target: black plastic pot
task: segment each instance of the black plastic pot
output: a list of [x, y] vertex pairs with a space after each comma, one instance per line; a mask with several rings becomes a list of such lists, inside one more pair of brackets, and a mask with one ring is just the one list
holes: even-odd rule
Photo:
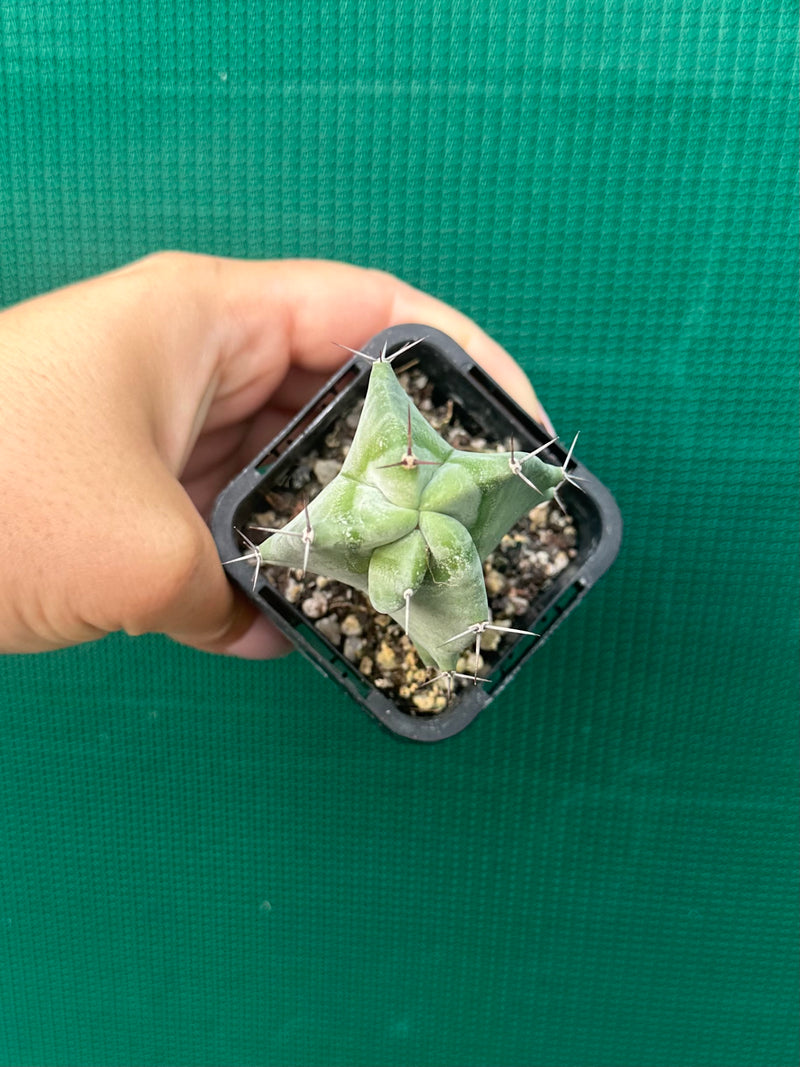
[[[620, 545], [622, 525], [619, 509], [609, 491], [579, 462], [570, 461], [569, 473], [581, 479], [581, 491], [566, 483], [558, 492], [578, 531], [577, 556], [532, 603], [528, 616], [514, 623], [539, 635], [504, 639], [508, 646], [491, 669], [487, 682], [457, 692], [447, 709], [433, 715], [412, 714], [401, 708], [377, 688], [285, 598], [261, 574], [253, 590], [254, 569], [248, 561], [229, 565], [229, 576], [323, 673], [341, 685], [364, 709], [392, 732], [417, 741], [436, 741], [458, 733], [499, 694], [613, 562]], [[281, 485], [288, 472], [325, 437], [333, 423], [365, 395], [369, 374], [368, 362], [355, 356], [244, 471], [219, 495], [212, 518], [212, 529], [222, 560], [229, 560], [243, 553], [237, 531], [245, 529], [253, 514], [263, 509], [263, 491]], [[392, 327], [372, 339], [363, 351], [376, 357], [386, 344], [389, 353], [412, 341], [423, 339], [414, 348], [412, 356], [440, 393], [447, 398], [487, 435], [501, 439], [511, 436], [520, 452], [536, 449], [550, 438], [450, 337], [430, 327], [412, 324]], [[567, 452], [557, 442], [542, 455], [548, 462], [563, 466]]]

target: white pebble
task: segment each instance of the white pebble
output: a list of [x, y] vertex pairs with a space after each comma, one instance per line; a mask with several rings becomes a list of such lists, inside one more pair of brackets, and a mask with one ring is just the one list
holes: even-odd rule
[[308, 617], [312, 619], [319, 619], [326, 614], [328, 601], [326, 597], [320, 592], [316, 592], [304, 600], [301, 606], [303, 613]]
[[338, 460], [321, 458], [316, 461], [313, 465], [313, 471], [315, 476], [322, 486], [329, 484], [337, 475], [340, 469], [340, 464]]
[[338, 620], [335, 615], [331, 614], [320, 619], [316, 622], [315, 627], [321, 633], [333, 644], [338, 646], [341, 639], [341, 632]]

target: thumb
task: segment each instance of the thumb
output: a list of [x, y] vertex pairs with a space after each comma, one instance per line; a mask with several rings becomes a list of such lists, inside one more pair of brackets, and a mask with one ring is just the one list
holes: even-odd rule
[[[271, 658], [286, 653], [291, 645], [227, 579], [210, 531], [181, 485], [162, 464], [152, 464], [148, 480], [148, 498], [158, 504], [139, 515], [137, 537], [127, 539], [125, 568], [118, 568], [114, 603], [123, 618], [111, 621], [110, 629], [120, 628], [132, 635], [158, 631], [181, 643], [201, 650], [250, 658]], [[107, 582], [100, 582], [99, 590], [107, 594]]]
[[286, 654], [293, 646], [247, 599], [240, 591], [232, 586], [225, 575], [211, 537], [210, 552], [203, 551], [194, 562], [196, 570], [189, 583], [180, 590], [176, 601], [170, 605], [162, 618], [162, 624], [152, 628], [160, 629], [175, 641], [203, 651], [249, 659], [270, 659]]

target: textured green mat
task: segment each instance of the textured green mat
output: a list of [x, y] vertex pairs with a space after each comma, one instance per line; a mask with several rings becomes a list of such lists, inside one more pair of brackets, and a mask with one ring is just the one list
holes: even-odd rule
[[[495, 707], [453, 741], [416, 748], [384, 734], [296, 656], [277, 666], [223, 662], [146, 637], [0, 663], [0, 1064], [43, 1067], [335, 1067], [791, 1067], [796, 1064], [797, 348], [797, 10], [794, 2], [499, 2], [267, 4], [0, 0], [0, 305], [167, 245], [242, 256], [324, 255], [391, 269], [469, 312], [524, 362], [564, 437], [581, 428], [582, 458], [618, 495], [627, 535], [618, 564]], [[744, 471], [746, 456], [762, 461], [757, 479]]]

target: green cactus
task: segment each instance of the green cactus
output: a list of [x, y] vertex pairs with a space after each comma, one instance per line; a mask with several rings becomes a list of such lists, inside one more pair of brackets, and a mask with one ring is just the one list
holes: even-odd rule
[[552, 495], [568, 477], [565, 468], [549, 465], [532, 452], [520, 460], [513, 452], [476, 453], [457, 450], [445, 442], [408, 399], [385, 353], [372, 366], [365, 402], [355, 436], [340, 473], [285, 527], [251, 549], [255, 563], [301, 568], [344, 582], [367, 594], [376, 611], [388, 614], [404, 627], [425, 665], [454, 673], [460, 655], [490, 624], [482, 562], [523, 514]]

